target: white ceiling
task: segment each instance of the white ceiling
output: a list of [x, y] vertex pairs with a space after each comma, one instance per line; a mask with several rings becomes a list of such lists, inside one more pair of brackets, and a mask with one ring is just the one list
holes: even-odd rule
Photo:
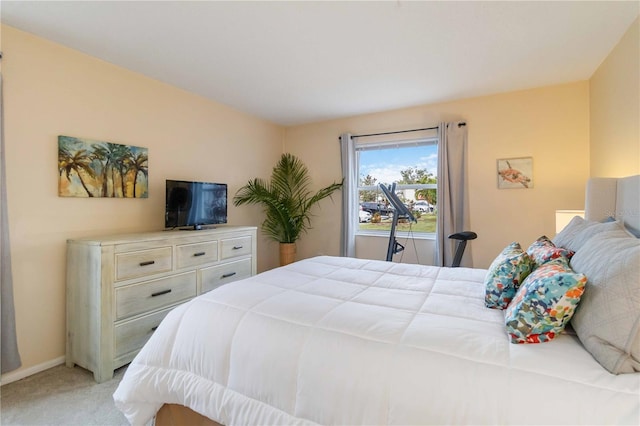
[[372, 112], [588, 79], [624, 34], [639, 13], [640, 1], [505, 2], [363, 1], [257, 1], [127, 1], [2, 1], [0, 10], [2, 22], [227, 105], [285, 126]]

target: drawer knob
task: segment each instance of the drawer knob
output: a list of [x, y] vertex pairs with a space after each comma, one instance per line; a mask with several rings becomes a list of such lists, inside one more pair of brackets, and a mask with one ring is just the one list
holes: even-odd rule
[[221, 278], [228, 278], [233, 276], [236, 275], [236, 272], [231, 272], [229, 273], [223, 274]]
[[156, 262], [152, 260], [151, 261], [147, 261], [141, 262], [138, 264], [141, 266], [145, 266], [152, 265]]
[[160, 296], [166, 294], [170, 293], [172, 290], [170, 289], [166, 289], [168, 290], [159, 291], [161, 292], [152, 293], [151, 296], [152, 297]]
[[203, 256], [207, 253], [205, 252], [196, 252], [198, 253], [194, 253], [193, 256], [196, 257]]
[[241, 245], [239, 246], [235, 246], [234, 245], [233, 250], [238, 250], [243, 248], [243, 246]]

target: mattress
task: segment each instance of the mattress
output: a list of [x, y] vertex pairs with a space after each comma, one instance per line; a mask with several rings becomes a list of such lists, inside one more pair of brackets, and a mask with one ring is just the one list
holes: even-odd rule
[[116, 405], [132, 424], [148, 424], [164, 403], [181, 404], [224, 425], [273, 424], [405, 425], [434, 424], [640, 424], [640, 374], [612, 375], [602, 368], [572, 333], [565, 333], [544, 344], [510, 344], [505, 329], [503, 312], [484, 307], [484, 269], [446, 268], [337, 257], [322, 256], [304, 260], [220, 287], [172, 310], [130, 366], [114, 395]]

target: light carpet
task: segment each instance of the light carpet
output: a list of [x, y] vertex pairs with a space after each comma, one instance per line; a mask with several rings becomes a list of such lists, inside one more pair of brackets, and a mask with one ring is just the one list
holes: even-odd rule
[[95, 382], [92, 373], [79, 367], [70, 368], [61, 365], [6, 385], [0, 387], [0, 422], [1, 426], [18, 425], [24, 426], [31, 425], [79, 425], [116, 426], [129, 424], [121, 412], [115, 407], [112, 396], [127, 367], [122, 367], [116, 371], [113, 379], [100, 384]]

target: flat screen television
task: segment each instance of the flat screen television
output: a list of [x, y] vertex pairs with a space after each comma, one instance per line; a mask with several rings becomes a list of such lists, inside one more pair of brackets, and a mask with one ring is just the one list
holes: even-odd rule
[[199, 230], [206, 225], [227, 224], [227, 185], [220, 183], [201, 182], [177, 180], [166, 180], [165, 228], [176, 228], [194, 230]]

